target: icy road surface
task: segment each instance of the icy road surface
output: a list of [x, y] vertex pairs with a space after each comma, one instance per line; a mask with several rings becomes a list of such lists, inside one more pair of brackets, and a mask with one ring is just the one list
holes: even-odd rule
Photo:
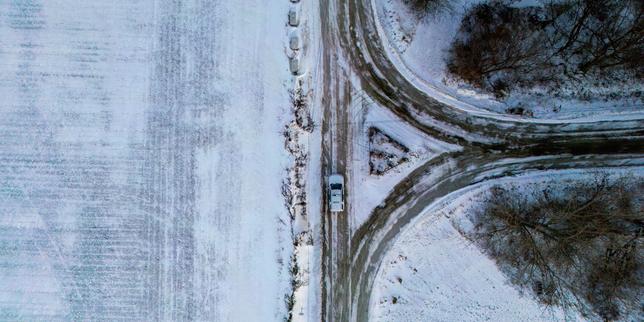
[[103, 1], [71, 0], [0, 0], [0, 321], [72, 320], [259, 321], [281, 320], [285, 313], [284, 295], [288, 289], [289, 237], [280, 187], [287, 161], [280, 132], [288, 105], [285, 84], [289, 77], [282, 44], [288, 1], [262, 0], [226, 1], [117, 0]]

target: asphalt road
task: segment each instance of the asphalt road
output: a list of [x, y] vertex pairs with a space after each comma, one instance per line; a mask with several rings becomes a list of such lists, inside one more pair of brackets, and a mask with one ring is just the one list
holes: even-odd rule
[[[370, 1], [349, 0], [343, 1], [325, 0], [320, 4], [323, 35], [324, 78], [323, 85], [324, 120], [322, 125], [323, 139], [323, 176], [335, 172], [346, 174], [346, 165], [351, 159], [352, 123], [346, 122], [352, 97], [348, 89], [352, 87], [361, 88], [369, 97], [421, 131], [438, 139], [463, 146], [462, 152], [441, 155], [419, 167], [399, 183], [386, 199], [384, 207], [373, 210], [369, 220], [352, 234], [347, 223], [351, 212], [351, 205], [342, 213], [335, 215], [326, 210], [326, 194], [322, 200], [325, 242], [323, 246], [323, 292], [322, 321], [367, 321], [371, 288], [381, 260], [401, 229], [430, 204], [446, 195], [482, 181], [515, 175], [532, 170], [611, 167], [616, 166], [644, 166], [644, 124], [643, 120], [586, 122], [574, 124], [538, 122], [533, 123], [486, 115], [469, 114], [455, 107], [440, 103], [411, 84], [401, 75], [387, 58], [377, 33]], [[349, 62], [350, 70], [344, 70], [336, 64], [337, 57], [343, 57]], [[350, 83], [348, 73], [357, 75], [360, 83]], [[512, 163], [498, 161], [506, 158], [513, 158]], [[440, 176], [429, 177], [441, 170]], [[550, 156], [546, 158], [532, 158], [535, 156]]]
[[348, 285], [343, 285], [341, 281], [349, 272], [349, 262], [345, 260], [350, 249], [350, 229], [348, 216], [351, 212], [351, 204], [345, 204], [345, 211], [338, 213], [329, 212], [327, 200], [326, 177], [333, 173], [339, 173], [345, 175], [345, 201], [351, 192], [347, 189], [350, 178], [347, 169], [347, 162], [350, 162], [350, 142], [349, 105], [351, 101], [350, 92], [350, 84], [344, 70], [335, 63], [335, 56], [343, 54], [333, 49], [339, 49], [337, 34], [333, 32], [333, 21], [328, 19], [335, 10], [334, 3], [324, 0], [319, 7], [327, 12], [322, 14], [323, 40], [324, 51], [323, 56], [323, 95], [322, 103], [324, 108], [322, 130], [322, 158], [323, 190], [322, 207], [323, 211], [322, 226], [324, 238], [323, 257], [322, 320], [339, 320], [348, 313], [344, 310], [349, 306], [340, 302], [350, 298]]

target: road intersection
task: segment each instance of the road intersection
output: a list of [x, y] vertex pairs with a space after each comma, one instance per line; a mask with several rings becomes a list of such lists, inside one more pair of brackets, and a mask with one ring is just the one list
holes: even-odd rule
[[[613, 167], [638, 167], [644, 165], [644, 120], [625, 120], [567, 123], [563, 121], [522, 120], [488, 113], [474, 113], [440, 102], [406, 80], [389, 60], [378, 34], [371, 1], [349, 0], [323, 0], [320, 5], [323, 40], [323, 76], [322, 173], [323, 177], [333, 173], [343, 173], [348, 183], [352, 179], [346, 168], [352, 159], [351, 142], [361, 132], [353, 128], [350, 109], [352, 102], [363, 98], [352, 95], [357, 88], [375, 102], [391, 111], [401, 120], [432, 137], [462, 147], [460, 151], [443, 154], [418, 167], [392, 189], [382, 206], [372, 210], [369, 220], [353, 232], [349, 224], [352, 208], [349, 203], [343, 214], [332, 214], [327, 208], [325, 194], [322, 199], [323, 218], [322, 321], [367, 321], [371, 288], [379, 266], [387, 250], [403, 227], [430, 205], [448, 194], [478, 183], [532, 171]], [[341, 56], [348, 66], [337, 63]], [[345, 194], [358, 194], [361, 192], [346, 190]], [[324, 177], [322, 191], [326, 191]]]

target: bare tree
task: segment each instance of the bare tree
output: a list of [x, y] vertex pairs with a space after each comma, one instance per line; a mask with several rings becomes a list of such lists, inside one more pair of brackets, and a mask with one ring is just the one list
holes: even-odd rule
[[642, 17], [644, 10], [643, 2], [638, 0], [576, 0], [567, 2], [564, 6], [565, 10], [557, 9], [560, 5], [554, 4], [547, 5], [550, 9], [562, 14], [552, 21], [553, 34], [562, 41], [557, 44], [555, 53], [567, 61], [577, 62], [576, 69], [582, 73], [588, 73], [594, 69], [603, 70], [618, 67], [641, 68], [639, 62], [642, 55], [642, 46], [644, 42], [644, 24]]
[[417, 14], [418, 18], [424, 18], [429, 15], [438, 13], [450, 8], [450, 0], [402, 0], [413, 12]]
[[499, 264], [517, 285], [530, 289], [546, 304], [577, 308], [587, 314], [594, 312], [607, 320], [617, 318], [624, 311], [641, 310], [638, 293], [642, 290], [641, 278], [644, 271], [642, 266], [641, 245], [644, 235], [644, 222], [641, 196], [644, 191], [643, 184], [630, 182], [626, 179], [610, 180], [604, 174], [591, 182], [581, 182], [573, 184], [560, 191], [554, 182], [546, 183], [545, 188], [522, 191], [494, 187], [482, 211], [472, 216], [475, 227], [472, 236]]
[[511, 7], [502, 2], [493, 2], [476, 5], [462, 21], [459, 35], [450, 50], [447, 65], [449, 71], [466, 81], [483, 88], [496, 87], [506, 89], [508, 84], [527, 81], [519, 76], [526, 75], [535, 75], [537, 70], [548, 63], [548, 54], [543, 49], [546, 35], [541, 32], [540, 26], [532, 21], [538, 14], [540, 10], [533, 8], [528, 9]]
[[557, 89], [562, 82], [578, 82], [590, 76], [609, 80], [628, 77], [640, 79], [644, 76], [644, 68], [640, 62], [644, 49], [644, 2], [640, 0], [566, 0], [550, 1], [539, 7], [513, 7], [510, 0], [477, 4], [464, 17], [457, 37], [449, 51], [447, 66], [450, 73], [480, 88], [492, 91], [500, 97], [515, 87], [532, 87], [539, 85]]

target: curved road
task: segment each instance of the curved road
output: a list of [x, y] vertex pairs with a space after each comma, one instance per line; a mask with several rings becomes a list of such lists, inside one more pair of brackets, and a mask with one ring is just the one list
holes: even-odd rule
[[[374, 209], [368, 222], [355, 232], [352, 238], [354, 242], [351, 251], [351, 271], [347, 278], [350, 282], [352, 298], [346, 299], [347, 310], [351, 315], [339, 317], [338, 321], [368, 321], [369, 300], [372, 286], [382, 259], [398, 234], [409, 223], [433, 203], [450, 193], [459, 191], [469, 186], [482, 182], [536, 170], [549, 170], [611, 167], [644, 166], [644, 156], [635, 154], [602, 156], [591, 155], [575, 156], [553, 156], [536, 159], [528, 157], [524, 158], [504, 159], [492, 154], [480, 155], [469, 153], [457, 153], [442, 156], [425, 164], [416, 170], [394, 189], [394, 193], [387, 198], [386, 207]], [[436, 171], [443, 172], [436, 177]]]
[[528, 122], [517, 119], [510, 119], [503, 115], [493, 116], [488, 113], [476, 115], [442, 103], [423, 92], [408, 81], [389, 60], [377, 31], [376, 16], [371, 4], [372, 0], [347, 0], [336, 3], [337, 29], [333, 31], [339, 36], [340, 44], [353, 68], [360, 78], [362, 88], [374, 99], [416, 127], [437, 138], [463, 145], [475, 144], [494, 147], [498, 145], [516, 147], [545, 143], [555, 140], [562, 142], [570, 138], [591, 136], [596, 137], [625, 138], [644, 135], [644, 120], [586, 122], [571, 124], [560, 122], [556, 123], [534, 120]]

